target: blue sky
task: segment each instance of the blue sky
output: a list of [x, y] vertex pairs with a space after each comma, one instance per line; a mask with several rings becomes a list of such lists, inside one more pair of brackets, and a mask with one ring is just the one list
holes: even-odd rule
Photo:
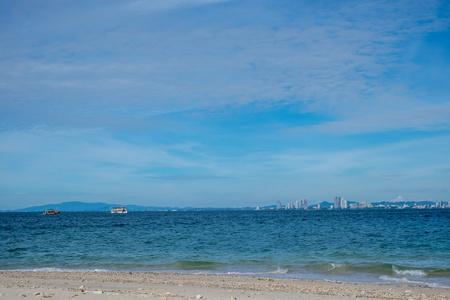
[[331, 200], [338, 195], [350, 201], [391, 201], [395, 199], [449, 201], [450, 161], [450, 7], [449, 1], [284, 1], [171, 0], [159, 1], [16, 1], [0, 1], [0, 210], [67, 201], [101, 202], [163, 206], [201, 206], [208, 207], [272, 205], [278, 200], [284, 203], [305, 198], [312, 204]]

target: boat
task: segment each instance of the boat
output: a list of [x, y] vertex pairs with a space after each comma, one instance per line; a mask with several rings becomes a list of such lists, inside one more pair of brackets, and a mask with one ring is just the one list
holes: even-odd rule
[[42, 214], [45, 215], [56, 215], [60, 214], [60, 211], [56, 211], [53, 209], [48, 209]]
[[125, 214], [129, 212], [128, 211], [125, 207], [116, 207], [118, 208], [113, 208], [111, 211], [111, 213]]

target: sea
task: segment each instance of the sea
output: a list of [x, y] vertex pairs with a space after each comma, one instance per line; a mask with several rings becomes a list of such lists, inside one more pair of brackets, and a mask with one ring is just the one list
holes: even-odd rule
[[110, 271], [220, 274], [275, 278], [306, 279], [330, 281], [400, 284], [450, 288], [450, 209], [411, 209], [399, 210], [367, 209], [363, 210], [305, 210], [289, 211], [285, 210], [239, 211], [163, 211], [130, 212], [126, 214], [112, 214], [108, 212], [62, 212], [58, 215], [43, 215], [39, 213], [0, 213], [0, 270], [59, 271]]

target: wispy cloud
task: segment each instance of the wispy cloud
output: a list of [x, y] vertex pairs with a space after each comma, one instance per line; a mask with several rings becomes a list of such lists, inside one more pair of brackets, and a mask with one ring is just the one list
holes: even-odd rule
[[192, 175], [177, 175], [157, 176], [147, 176], [147, 178], [152, 179], [160, 180], [175, 181], [193, 181], [200, 180], [221, 179], [231, 179], [232, 177], [225, 176], [205, 175], [194, 175], [190, 174]]
[[[445, 71], [450, 67], [447, 52], [450, 46], [445, 38], [450, 26], [449, 12], [442, 1], [403, 0], [389, 1], [244, 1], [194, 0], [88, 2], [30, 2], [19, 0], [0, 3], [0, 193], [11, 195], [55, 195], [61, 192], [73, 195], [81, 189], [93, 197], [130, 197], [146, 201], [149, 191], [158, 199], [227, 199], [260, 201], [274, 199], [282, 190], [286, 197], [297, 197], [301, 191], [321, 200], [341, 190], [355, 198], [370, 194], [379, 199], [391, 199], [400, 193], [409, 199], [408, 187], [422, 185], [424, 191], [439, 191], [448, 180], [447, 161], [450, 112]], [[426, 53], [444, 53], [429, 60], [420, 58]], [[445, 76], [425, 78], [436, 69]], [[435, 192], [440, 198], [444, 192]]]
[[232, 1], [230, 0], [168, 0], [164, 1], [152, 0], [148, 0], [146, 1], [131, 1], [127, 3], [127, 8], [131, 10], [142, 12], [151, 12], [165, 10], [174, 9], [182, 7], [196, 6], [201, 5], [213, 4], [223, 2]]
[[450, 106], [447, 105], [443, 106], [432, 106], [413, 108], [409, 108], [401, 110], [388, 110], [381, 112], [372, 113], [363, 111], [356, 111], [353, 115], [349, 116], [343, 121], [335, 121], [325, 122], [321, 124], [311, 126], [286, 129], [286, 131], [294, 133], [301, 132], [315, 131], [325, 133], [341, 135], [359, 134], [400, 130], [413, 131], [445, 131], [450, 130]]
[[[77, 117], [86, 107], [97, 114], [109, 115], [113, 109], [122, 110], [124, 105], [130, 110], [150, 113], [188, 109], [195, 107], [201, 109], [270, 101], [284, 103], [303, 101], [311, 111], [344, 111], [376, 95], [387, 93], [403, 84], [393, 77], [384, 77], [386, 73], [397, 71], [404, 66], [399, 60], [405, 41], [431, 31], [444, 29], [449, 23], [435, 15], [440, 2], [429, 2], [426, 7], [409, 1], [395, 3], [383, 2], [350, 2], [345, 5], [332, 5], [328, 7], [310, 3], [289, 17], [279, 18], [271, 25], [273, 13], [261, 3], [250, 6], [235, 4], [229, 8], [211, 9], [209, 18], [193, 9], [185, 16], [171, 15], [171, 11], [161, 12], [167, 20], [158, 19], [157, 30], [152, 27], [156, 21], [131, 13], [105, 17], [109, 9], [96, 8], [102, 21], [94, 25], [90, 34], [85, 34], [83, 24], [65, 24], [69, 38], [50, 38], [33, 31], [25, 35], [7, 36], [1, 51], [10, 58], [4, 61], [0, 75], [5, 95], [20, 102], [24, 118], [41, 115], [38, 121], [45, 123], [59, 115], [68, 121]], [[202, 5], [220, 1], [138, 1], [127, 4], [157, 11], [187, 5]], [[245, 10], [259, 10], [262, 23], [246, 21]], [[50, 15], [48, 20], [34, 16], [31, 21], [40, 25], [51, 23], [55, 15]], [[7, 101], [1, 106], [6, 115], [14, 111], [13, 101]], [[42, 105], [34, 105], [33, 113], [23, 108], [37, 102]], [[49, 34], [61, 35], [58, 28], [49, 29]], [[230, 21], [218, 15], [232, 15], [237, 12]], [[59, 13], [63, 16], [72, 12], [61, 8]], [[95, 16], [81, 10], [89, 20]], [[127, 22], [128, 26], [122, 26], [120, 22]], [[48, 43], [40, 43], [45, 39], [50, 39]]]

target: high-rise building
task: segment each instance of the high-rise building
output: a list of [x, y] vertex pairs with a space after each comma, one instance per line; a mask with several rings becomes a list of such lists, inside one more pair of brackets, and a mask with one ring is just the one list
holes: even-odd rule
[[348, 204], [346, 200], [343, 198], [341, 198], [340, 205], [342, 209], [346, 209], [348, 208]]
[[333, 208], [336, 209], [340, 209], [341, 207], [341, 197], [336, 196], [334, 199], [334, 204]]
[[277, 204], [275, 205], [277, 205], [277, 209], [281, 209], [281, 201], [279, 200], [277, 200]]
[[301, 208], [303, 209], [307, 209], [308, 208], [308, 204], [306, 199], [302, 199], [301, 202]]

